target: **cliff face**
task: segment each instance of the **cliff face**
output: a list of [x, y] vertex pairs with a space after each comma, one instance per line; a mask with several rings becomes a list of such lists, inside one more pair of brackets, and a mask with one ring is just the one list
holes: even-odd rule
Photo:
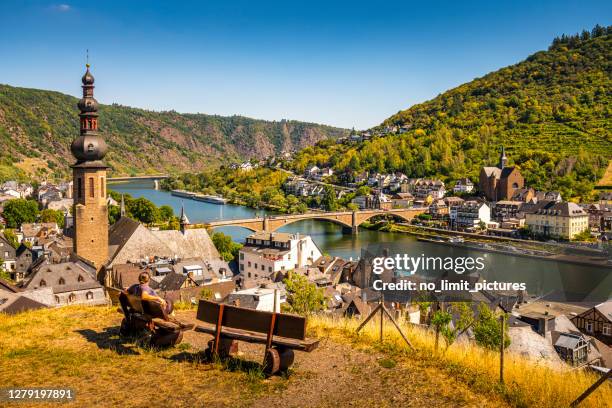
[[[174, 112], [154, 112], [114, 104], [99, 106], [101, 132], [109, 145], [109, 153], [106, 158], [113, 175], [123, 175], [180, 171], [198, 171], [215, 164], [254, 157], [261, 158], [287, 150], [304, 148], [324, 139], [341, 137], [347, 134], [348, 130], [317, 124], [285, 120], [272, 122], [237, 116], [225, 117], [200, 114], [181, 114]], [[73, 159], [70, 153], [70, 143], [78, 132], [78, 121], [77, 98], [56, 92], [21, 88], [0, 84], [0, 180], [25, 174], [21, 170], [41, 178], [65, 174]]]

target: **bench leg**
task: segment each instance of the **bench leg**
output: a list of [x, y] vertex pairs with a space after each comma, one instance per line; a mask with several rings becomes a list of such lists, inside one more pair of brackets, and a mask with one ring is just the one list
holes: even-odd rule
[[280, 368], [280, 355], [278, 349], [272, 347], [266, 351], [264, 367], [264, 372], [268, 375], [273, 375], [278, 372], [279, 372]]
[[174, 346], [182, 341], [183, 335], [181, 330], [174, 332], [167, 332], [159, 331], [153, 334], [151, 338], [151, 344], [155, 347], [170, 347]]
[[120, 335], [125, 336], [129, 336], [133, 335], [138, 334], [143, 331], [148, 330], [148, 327], [146, 322], [136, 317], [133, 317], [129, 319], [124, 318], [121, 323], [120, 330]]
[[[238, 351], [238, 341], [231, 339], [221, 338], [220, 341], [218, 352], [219, 357], [223, 358], [228, 357], [237, 353]], [[206, 351], [207, 356], [212, 357], [214, 350], [214, 345], [215, 339], [208, 341], [208, 347]]]
[[293, 350], [289, 348], [284, 348], [278, 347], [279, 356], [280, 360], [279, 367], [279, 371], [286, 372], [293, 364], [295, 355]]

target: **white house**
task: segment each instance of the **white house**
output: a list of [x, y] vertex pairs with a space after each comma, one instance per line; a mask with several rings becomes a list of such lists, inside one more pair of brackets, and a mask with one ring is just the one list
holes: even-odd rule
[[470, 193], [474, 191], [474, 185], [472, 181], [468, 178], [462, 178], [457, 181], [453, 189], [454, 193]]
[[[283, 291], [270, 288], [253, 287], [253, 288], [246, 289], [234, 292], [229, 294], [227, 302], [230, 304], [257, 310], [280, 313], [281, 303], [286, 303], [286, 295]], [[274, 309], [275, 303], [276, 305], [276, 309]]]
[[315, 260], [323, 255], [310, 236], [305, 235], [282, 233], [257, 232], [246, 238], [246, 242], [239, 252], [239, 268], [241, 276], [246, 279], [271, 278], [276, 272], [287, 271], [312, 264]]
[[459, 205], [450, 208], [449, 216], [452, 224], [459, 228], [473, 228], [478, 227], [481, 222], [485, 223], [485, 225], [490, 223], [491, 219], [491, 210], [487, 203], [475, 201], [465, 201]]

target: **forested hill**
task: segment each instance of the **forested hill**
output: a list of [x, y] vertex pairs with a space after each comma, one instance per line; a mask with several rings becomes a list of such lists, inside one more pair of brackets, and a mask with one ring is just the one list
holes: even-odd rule
[[409, 129], [406, 133], [386, 135], [358, 145], [319, 149], [308, 149], [294, 162], [297, 169], [311, 162], [329, 162], [339, 171], [402, 171], [413, 177], [436, 176], [448, 181], [467, 176], [477, 182], [480, 166], [498, 163], [500, 144], [505, 146], [511, 163], [519, 165], [529, 184], [537, 188], [562, 190], [566, 197], [587, 195], [594, 182], [601, 176], [607, 163], [612, 157], [611, 109], [612, 69], [612, 28], [595, 27], [594, 31], [555, 39], [548, 50], [535, 53], [520, 63], [499, 70], [448, 91], [429, 101], [399, 112], [386, 120], [374, 130], [382, 133], [396, 125]]
[[[180, 171], [197, 171], [212, 165], [255, 157], [260, 158], [285, 150], [300, 149], [327, 138], [335, 138], [349, 134], [346, 130], [317, 124], [283, 120], [273, 122], [237, 116], [225, 117], [200, 114], [181, 114], [174, 112], [155, 112], [112, 104], [100, 106], [100, 120], [101, 134], [105, 136], [110, 149], [105, 161], [113, 168], [113, 175], [123, 175]], [[21, 88], [0, 84], [0, 180], [25, 174], [20, 169], [36, 170], [41, 178], [65, 173], [74, 160], [70, 153], [70, 142], [79, 134], [77, 98], [56, 92]]]

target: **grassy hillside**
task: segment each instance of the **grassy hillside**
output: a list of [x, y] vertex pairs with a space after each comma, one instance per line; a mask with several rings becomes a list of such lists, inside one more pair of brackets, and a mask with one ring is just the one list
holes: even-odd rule
[[[277, 122], [257, 120], [239, 116], [225, 117], [200, 114], [181, 114], [174, 112], [155, 112], [112, 104], [100, 106], [100, 120], [101, 134], [105, 136], [110, 149], [106, 160], [113, 170], [113, 175], [124, 175], [163, 172], [201, 170], [223, 161], [265, 157], [286, 150], [303, 148], [321, 140], [343, 136], [347, 130], [316, 124], [284, 120]], [[44, 177], [65, 172], [74, 160], [70, 154], [70, 143], [78, 133], [78, 119], [77, 98], [56, 92], [22, 88], [0, 85], [0, 154], [0, 180], [28, 172]]]
[[[83, 407], [140, 406], [221, 406], [312, 407], [364, 406], [499, 407], [565, 407], [594, 381], [595, 377], [579, 371], [558, 370], [511, 355], [506, 356], [506, 388], [497, 385], [497, 354], [470, 345], [454, 344], [445, 352], [433, 353], [433, 335], [415, 328], [403, 327], [417, 351], [409, 351], [391, 325], [386, 325], [384, 346], [378, 343], [377, 322], [371, 323], [359, 336], [354, 332], [360, 320], [317, 317], [309, 319], [309, 334], [321, 339], [320, 347], [311, 353], [296, 353], [296, 363], [288, 375], [266, 379], [262, 374], [260, 362], [263, 346], [240, 343], [241, 355], [234, 359], [210, 362], [204, 360], [200, 352], [211, 337], [191, 331], [186, 333], [182, 344], [169, 350], [154, 350], [147, 347], [141, 338], [123, 339], [118, 334], [121, 316], [114, 308], [73, 306], [64, 308], [33, 311], [14, 316], [0, 315], [0, 382], [5, 387], [71, 387], [76, 393], [76, 401], [65, 406]], [[605, 384], [580, 405], [586, 407], [607, 407], [612, 399], [612, 386]], [[178, 318], [195, 323], [193, 311], [178, 311]], [[38, 402], [19, 406], [57, 406]]]
[[294, 166], [298, 171], [310, 163], [331, 164], [339, 171], [350, 173], [363, 170], [384, 171], [402, 171], [414, 177], [436, 176], [446, 180], [453, 180], [467, 176], [476, 182], [481, 165], [495, 165], [498, 161], [500, 145], [505, 145], [511, 163], [519, 166], [529, 185], [541, 189], [559, 189], [566, 198], [574, 196], [588, 196], [593, 186], [603, 174], [612, 155], [611, 89], [612, 85], [612, 29], [598, 27], [590, 33], [555, 39], [548, 50], [537, 52], [518, 64], [504, 68], [448, 91], [429, 101], [399, 112], [386, 120], [374, 130], [382, 132], [385, 127], [396, 125], [408, 128], [409, 132], [379, 137], [356, 146], [330, 146], [325, 142], [322, 148], [307, 148], [295, 161]]

